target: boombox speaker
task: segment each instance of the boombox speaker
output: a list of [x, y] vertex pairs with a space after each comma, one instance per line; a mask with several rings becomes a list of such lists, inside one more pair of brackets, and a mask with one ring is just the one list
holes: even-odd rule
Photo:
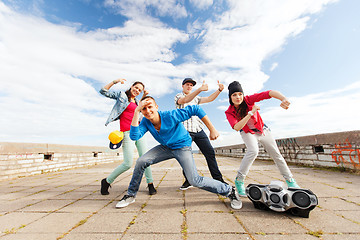
[[289, 212], [294, 215], [307, 218], [309, 217], [309, 212], [314, 209], [317, 204], [318, 204], [318, 200], [315, 194], [311, 190], [298, 188], [288, 188], [284, 182], [278, 181], [271, 181], [271, 183], [267, 185], [255, 184], [249, 184], [246, 188], [246, 193], [248, 197], [253, 203], [255, 208], [264, 210], [269, 209], [278, 212]]

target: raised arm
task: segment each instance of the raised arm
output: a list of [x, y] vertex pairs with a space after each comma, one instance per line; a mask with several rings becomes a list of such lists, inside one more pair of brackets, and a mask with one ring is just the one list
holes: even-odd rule
[[219, 89], [217, 90], [209, 96], [207, 97], [201, 97], [200, 102], [200, 104], [207, 103], [214, 101], [218, 96], [221, 92], [221, 90]]
[[145, 90], [144, 88], [142, 98], [143, 98], [149, 94], [149, 92], [146, 88]]
[[123, 79], [119, 78], [119, 79], [114, 80], [103, 87], [104, 89], [108, 90], [114, 85], [120, 82], [122, 84], [124, 84], [126, 80], [127, 79]]
[[285, 109], [288, 109], [290, 104], [290, 103], [286, 97], [281, 93], [280, 92], [275, 90], [271, 90], [269, 93], [270, 97], [276, 98], [277, 99], [281, 101], [281, 102], [280, 106]]
[[121, 82], [122, 85], [126, 80], [124, 79], [117, 79], [109, 83], [103, 87], [99, 90], [100, 94], [101, 94], [106, 97], [113, 99], [117, 99], [119, 96], [121, 92], [119, 91], [111, 91], [109, 90], [113, 85], [119, 83], [117, 82]]
[[219, 82], [219, 80], [216, 82], [218, 82], [218, 86], [219, 86], [218, 90], [217, 90], [209, 96], [207, 97], [202, 97], [200, 100], [200, 104], [211, 102], [215, 100], [222, 91], [224, 89], [224, 85]]
[[245, 126], [250, 119], [252, 115], [253, 116], [254, 115], [256, 111], [260, 110], [260, 107], [256, 105], [254, 105], [251, 111], [249, 111], [247, 115], [234, 125], [233, 128], [234, 130], [239, 131]]
[[141, 110], [148, 104], [149, 104], [149, 99], [145, 99], [141, 101], [140, 101], [134, 112], [133, 118], [131, 123], [130, 132], [130, 139], [134, 141], [138, 140], [139, 139], [148, 131], [146, 126], [147, 125], [143, 123], [144, 118], [139, 125], [140, 114]]
[[140, 101], [134, 112], [133, 118], [131, 124], [131, 126], [135, 127], [139, 126], [140, 113], [142, 108], [143, 108], [147, 101], [146, 101], [147, 99]]
[[177, 104], [181, 105], [189, 102], [193, 100], [197, 95], [203, 91], [207, 91], [208, 90], [208, 86], [209, 85], [205, 84], [205, 80], [204, 79], [202, 86], [197, 89], [191, 93], [184, 97], [178, 99]]

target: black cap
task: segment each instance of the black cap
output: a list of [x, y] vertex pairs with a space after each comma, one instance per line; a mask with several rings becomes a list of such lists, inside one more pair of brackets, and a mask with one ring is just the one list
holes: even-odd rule
[[185, 78], [182, 83], [182, 85], [183, 85], [188, 82], [192, 83], [194, 87], [196, 85], [196, 81], [195, 81], [191, 78]]
[[113, 144], [111, 141], [109, 144], [109, 148], [113, 150], [118, 149], [122, 144], [123, 140], [120, 140], [122, 141], [116, 144]]
[[229, 97], [231, 97], [231, 95], [235, 92], [239, 92], [243, 93], [243, 90], [240, 83], [237, 81], [233, 81], [233, 82], [229, 84], [228, 88], [229, 92]]

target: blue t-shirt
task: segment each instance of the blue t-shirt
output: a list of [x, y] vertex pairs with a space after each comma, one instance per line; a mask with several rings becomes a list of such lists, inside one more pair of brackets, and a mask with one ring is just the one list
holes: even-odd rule
[[192, 116], [198, 116], [201, 120], [206, 114], [200, 106], [196, 105], [191, 105], [181, 109], [177, 109], [169, 111], [158, 111], [161, 119], [161, 126], [160, 131], [157, 131], [153, 125], [147, 118], [143, 118], [138, 127], [131, 126], [130, 131], [130, 136], [131, 140], [135, 141], [140, 139], [148, 130], [152, 135], [159, 143], [172, 149], [177, 149], [191, 146], [192, 140], [188, 132], [183, 125], [182, 122], [188, 119]]

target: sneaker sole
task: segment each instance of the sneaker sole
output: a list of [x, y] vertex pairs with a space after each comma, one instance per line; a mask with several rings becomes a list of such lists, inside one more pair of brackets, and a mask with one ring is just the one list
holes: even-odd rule
[[134, 200], [125, 204], [119, 205], [118, 204], [120, 203], [116, 204], [116, 208], [123, 208], [135, 202], [135, 199], [132, 199]]
[[242, 202], [240, 198], [239, 194], [236, 188], [237, 187], [232, 187], [231, 193], [230, 194], [232, 194], [234, 191], [235, 197], [236, 199], [231, 200], [232, 196], [230, 198], [230, 195], [228, 196], [227, 196], [230, 200], [230, 205], [232, 209], [236, 209], [237, 210], [242, 208]]
[[193, 187], [194, 186], [190, 186], [185, 188], [180, 187], [179, 189], [182, 190], [186, 190]]
[[240, 200], [240, 203], [236, 205], [232, 204], [231, 203], [231, 208], [238, 210], [242, 208], [242, 203]]

